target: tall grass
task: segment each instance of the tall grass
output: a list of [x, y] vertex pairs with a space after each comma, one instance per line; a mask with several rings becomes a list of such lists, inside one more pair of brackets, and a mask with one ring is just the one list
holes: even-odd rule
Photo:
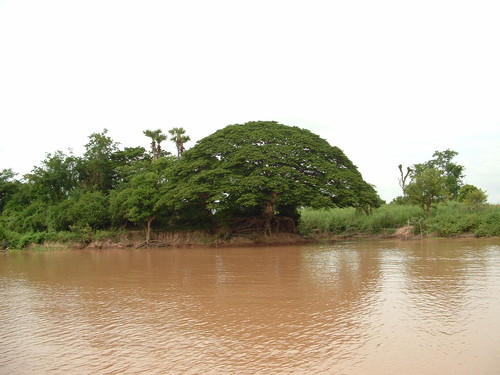
[[361, 232], [370, 234], [374, 234], [394, 230], [400, 227], [408, 225], [421, 219], [424, 215], [420, 208], [415, 206], [391, 205], [385, 205], [367, 214], [354, 208], [341, 208], [314, 210], [309, 208], [302, 209], [299, 230], [303, 235], [310, 235], [317, 231], [336, 235], [341, 234], [357, 233]]
[[426, 220], [425, 225], [427, 232], [437, 231], [444, 236], [451, 236], [466, 233], [472, 233], [477, 236], [496, 236], [500, 235], [500, 206], [490, 205], [486, 205], [474, 208], [458, 202], [447, 202], [449, 203], [439, 205], [434, 211], [432, 216]]
[[374, 210], [368, 215], [353, 208], [342, 208], [314, 210], [309, 208], [302, 209], [299, 230], [301, 234], [309, 236], [318, 233], [325, 233], [334, 235], [363, 233], [370, 234], [390, 233], [401, 227], [408, 225], [416, 225], [416, 232], [427, 233], [438, 233], [443, 236], [450, 236], [471, 233], [477, 236], [500, 236], [500, 206], [486, 205], [479, 207], [473, 207], [457, 202], [440, 203], [433, 211], [430, 217], [426, 217], [422, 209], [417, 206], [389, 204]]

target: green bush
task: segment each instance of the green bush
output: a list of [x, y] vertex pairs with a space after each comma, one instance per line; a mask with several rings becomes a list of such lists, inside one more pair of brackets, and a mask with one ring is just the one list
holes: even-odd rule
[[6, 230], [0, 227], [0, 239], [3, 244], [7, 245], [10, 250], [20, 250], [25, 248], [30, 245], [42, 245], [48, 242], [54, 242], [64, 244], [87, 244], [94, 240], [101, 240], [109, 238], [117, 238], [118, 232], [114, 231], [109, 231], [99, 230], [94, 232], [87, 228], [79, 228], [73, 227], [71, 231], [54, 231], [32, 232], [19, 233]]
[[500, 206], [491, 206], [489, 209], [485, 210], [484, 214], [482, 215], [483, 219], [477, 227], [474, 233], [477, 236], [500, 236]]
[[101, 229], [109, 226], [111, 222], [111, 218], [109, 210], [109, 205], [107, 197], [102, 192], [86, 192], [79, 193], [70, 198], [50, 207], [48, 211], [47, 225], [50, 230], [59, 231], [69, 230], [70, 226], [87, 227], [94, 229]]
[[10, 249], [17, 250], [22, 249], [27, 246], [31, 244], [39, 244], [43, 243], [44, 239], [44, 232], [30, 232], [20, 233], [8, 231], [6, 237], [6, 241]]
[[35, 201], [21, 209], [16, 209], [8, 210], [2, 214], [5, 225], [7, 229], [20, 233], [42, 231], [47, 230], [47, 220], [48, 204], [41, 201]]

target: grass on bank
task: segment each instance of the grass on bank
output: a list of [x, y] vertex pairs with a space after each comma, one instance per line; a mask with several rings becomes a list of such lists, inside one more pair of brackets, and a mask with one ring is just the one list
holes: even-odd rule
[[304, 235], [311, 236], [321, 233], [332, 235], [346, 235], [363, 234], [372, 235], [393, 233], [399, 228], [404, 226], [413, 225], [415, 230], [415, 234], [437, 233], [441, 236], [451, 236], [465, 234], [473, 234], [477, 236], [500, 236], [500, 205], [484, 205], [477, 207], [473, 207], [457, 202], [448, 202], [440, 204], [432, 210], [432, 215], [428, 218], [420, 207], [407, 205], [389, 204], [371, 211], [368, 215], [363, 212], [354, 208], [342, 208], [314, 210], [309, 208], [301, 209], [301, 221], [299, 225], [299, 232]]
[[107, 231], [101, 230], [93, 231], [88, 228], [75, 228], [71, 231], [63, 231], [57, 232], [53, 231], [49, 232], [42, 231], [38, 232], [31, 232], [19, 233], [11, 231], [4, 231], [2, 236], [10, 249], [17, 250], [22, 249], [30, 245], [40, 245], [48, 243], [55, 243], [73, 245], [85, 245], [95, 241], [107, 239], [116, 238], [121, 231]]
[[[410, 225], [414, 226], [415, 234], [424, 234], [435, 233], [440, 236], [453, 236], [465, 234], [473, 234], [479, 237], [494, 236], [500, 236], [500, 205], [485, 205], [473, 207], [457, 202], [449, 202], [440, 204], [433, 209], [430, 217], [426, 217], [422, 209], [416, 206], [389, 204], [373, 210], [368, 215], [354, 208], [342, 208], [314, 210], [307, 208], [302, 209], [299, 227], [299, 233], [306, 236], [329, 235], [354, 235], [358, 234], [375, 235], [389, 235], [393, 233], [399, 228]], [[30, 245], [40, 245], [50, 243], [86, 245], [93, 241], [108, 240], [118, 240], [123, 234], [123, 230], [100, 231], [93, 231], [89, 228], [79, 228], [73, 227], [71, 231], [55, 232], [37, 232], [17, 233], [0, 228], [0, 236], [11, 249], [22, 249]]]

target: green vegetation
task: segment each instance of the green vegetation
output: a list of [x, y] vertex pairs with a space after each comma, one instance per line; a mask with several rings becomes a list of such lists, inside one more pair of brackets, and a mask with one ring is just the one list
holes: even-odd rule
[[171, 129], [170, 128], [169, 132], [171, 136], [171, 141], [175, 144], [177, 151], [177, 157], [180, 159], [185, 150], [184, 144], [189, 141], [190, 141], [190, 137], [184, 134], [186, 133], [185, 128], [181, 128], [175, 127]]
[[197, 212], [198, 219], [205, 223], [216, 222], [230, 228], [244, 227], [269, 234], [285, 227], [293, 230], [298, 216], [298, 208], [305, 205], [317, 208], [324, 207], [378, 207], [382, 203], [373, 187], [363, 180], [358, 170], [339, 148], [333, 146], [308, 130], [282, 125], [275, 122], [252, 122], [244, 124], [230, 125], [201, 140], [196, 146], [186, 152], [176, 165], [165, 189], [161, 203], [173, 207], [178, 211]]
[[447, 204], [442, 204], [438, 206], [435, 213], [430, 219], [426, 221], [426, 228], [428, 232], [438, 231], [442, 236], [448, 236], [459, 235], [465, 233], [472, 233], [477, 236], [496, 236], [500, 235], [500, 206], [490, 205], [485, 205], [479, 208], [467, 204], [452, 201]]
[[403, 191], [403, 195], [397, 198], [390, 204], [382, 206], [366, 215], [352, 208], [344, 209], [313, 210], [308, 208], [302, 210], [301, 215], [300, 232], [305, 235], [327, 234], [332, 235], [388, 235], [405, 226], [411, 226], [415, 234], [431, 234], [443, 236], [453, 236], [467, 234], [479, 236], [500, 236], [500, 207], [486, 204], [487, 196], [485, 192], [475, 186], [462, 183], [464, 167], [451, 161], [458, 153], [449, 149], [442, 152], [436, 151], [430, 161], [413, 165], [403, 172], [403, 166], [399, 165], [399, 184]]
[[206, 234], [206, 238], [229, 239], [235, 234], [259, 233], [266, 236], [278, 232], [297, 232], [309, 236], [326, 235], [390, 235], [402, 227], [411, 227], [416, 234], [432, 233], [443, 236], [470, 234], [481, 236], [500, 235], [500, 207], [486, 204], [487, 194], [473, 185], [463, 184], [464, 168], [452, 161], [457, 152], [449, 150], [434, 153], [432, 160], [409, 167], [398, 166], [400, 174], [399, 183], [404, 194], [389, 204], [382, 203], [373, 186], [364, 181], [356, 167], [341, 150], [309, 131], [272, 122], [251, 122], [244, 124], [230, 125], [201, 140], [187, 152], [184, 146], [190, 139], [183, 128], [173, 128], [168, 131], [176, 149], [176, 157], [161, 148], [162, 142], [169, 138], [161, 129], [143, 131], [144, 135], [152, 140], [150, 151], [142, 147], [121, 148], [106, 132], [90, 134], [83, 156], [77, 156], [59, 151], [47, 153], [45, 159], [28, 174], [19, 179], [11, 169], [0, 171], [0, 240], [3, 248], [19, 249], [31, 244], [66, 243], [86, 245], [93, 241], [117, 237], [119, 233], [143, 229], [146, 246], [154, 242], [154, 233], [180, 231]]
[[163, 150], [161, 145], [168, 137], [160, 129], [143, 131], [144, 135], [152, 140], [150, 152], [142, 147], [121, 149], [105, 129], [100, 133], [91, 134], [82, 156], [68, 155], [60, 151], [50, 154], [30, 173], [18, 179], [12, 170], [3, 170], [0, 175], [0, 238], [3, 247], [22, 248], [27, 245], [51, 242], [89, 243], [105, 234], [111, 237], [116, 231], [144, 229], [146, 245], [150, 243], [154, 231], [203, 230], [226, 238], [234, 232], [250, 231], [269, 234], [284, 230], [294, 232], [299, 219], [299, 207], [305, 205], [316, 208], [329, 207], [356, 207], [367, 212], [382, 203], [373, 186], [365, 182], [357, 169], [342, 151], [309, 131], [272, 122], [252, 122], [244, 124], [230, 125], [201, 140], [192, 149], [185, 151], [184, 144], [190, 140], [183, 128], [173, 128], [168, 132], [177, 150], [177, 158]]
[[446, 187], [446, 179], [440, 171], [431, 167], [425, 167], [414, 174], [412, 182], [407, 186], [405, 191], [411, 203], [415, 204], [419, 204], [429, 217], [431, 213], [431, 208], [437, 203], [446, 201], [449, 196], [449, 192]]
[[344, 235], [364, 233], [365, 234], [373, 234], [392, 233], [398, 228], [406, 226], [419, 220], [424, 216], [419, 206], [390, 204], [386, 205], [374, 210], [368, 215], [361, 211], [354, 208], [337, 208], [316, 210], [308, 208], [302, 209], [299, 229], [300, 233], [310, 236], [319, 233], [325, 233], [333, 235]]
[[406, 226], [413, 226], [414, 234], [431, 234], [441, 236], [454, 236], [466, 234], [472, 234], [479, 237], [500, 235], [500, 206], [490, 205], [485, 205], [479, 209], [460, 202], [451, 201], [446, 203], [440, 203], [434, 208], [429, 218], [418, 205], [403, 205], [392, 203], [379, 208], [367, 215], [353, 208], [340, 208], [317, 210], [306, 208], [301, 211], [301, 221], [299, 227], [300, 233], [310, 237], [323, 234], [330, 235], [390, 235], [395, 233], [397, 229]]

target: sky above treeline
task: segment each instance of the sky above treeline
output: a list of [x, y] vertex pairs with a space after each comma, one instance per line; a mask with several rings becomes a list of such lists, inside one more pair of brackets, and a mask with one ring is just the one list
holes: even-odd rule
[[[374, 184], [381, 197], [388, 202], [402, 193], [398, 183], [398, 165], [408, 166], [430, 160], [434, 151], [451, 149], [460, 153], [454, 161], [465, 167], [465, 182], [487, 191], [490, 203], [500, 203], [500, 1], [364, 1], [297, 1], [291, 0], [213, 1], [45, 0], [0, 0], [0, 170], [10, 168], [22, 175], [41, 163], [47, 153], [70, 150], [81, 156], [90, 134], [109, 130], [108, 135], [124, 147], [150, 146], [142, 130], [160, 128], [165, 132], [174, 127], [184, 127], [193, 140], [187, 146], [229, 124], [270, 120], [310, 130], [344, 151], [369, 183]], [[169, 151], [174, 152], [174, 144], [167, 141]]]

